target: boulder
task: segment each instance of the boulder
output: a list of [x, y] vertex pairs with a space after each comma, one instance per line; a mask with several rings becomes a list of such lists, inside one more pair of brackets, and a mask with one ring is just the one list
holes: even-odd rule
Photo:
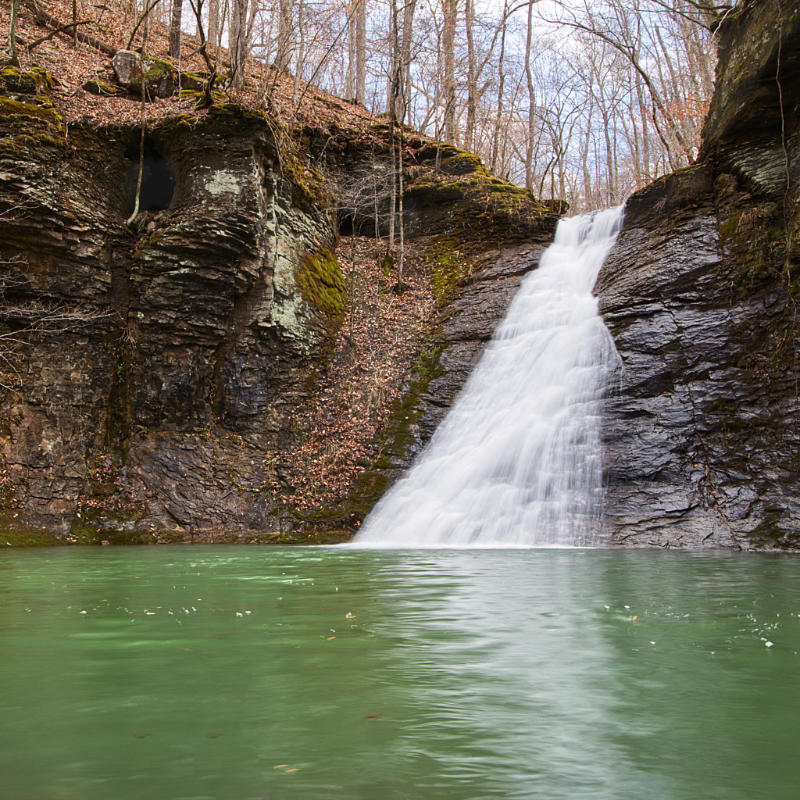
[[[147, 97], [151, 99], [154, 97], [165, 98], [174, 94], [178, 84], [178, 74], [174, 67], [167, 61], [155, 58], [145, 57], [136, 52], [127, 50], [118, 50], [112, 60], [112, 64], [118, 83], [132, 93], [141, 96], [142, 84], [144, 84]], [[144, 80], [142, 75], [144, 70]]]

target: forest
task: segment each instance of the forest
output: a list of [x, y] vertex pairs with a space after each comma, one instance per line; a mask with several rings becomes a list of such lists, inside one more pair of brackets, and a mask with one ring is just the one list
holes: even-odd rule
[[[281, 0], [272, 3], [259, 0], [107, 0], [103, 3], [73, 0], [70, 19], [51, 20], [63, 32], [88, 42], [113, 29], [129, 40], [128, 45], [146, 51], [150, 19], [170, 28], [169, 51], [176, 64], [201, 52], [209, 70], [230, 78], [230, 92], [248, 92], [256, 102], [272, 109], [278, 74], [292, 77], [291, 104], [281, 106], [284, 114], [303, 102], [308, 84], [367, 107], [369, 111], [480, 155], [490, 170], [542, 196], [564, 198], [577, 211], [615, 204], [659, 176], [689, 164], [697, 155], [702, 125], [712, 92], [716, 52], [714, 29], [734, 5], [705, 0], [435, 0]], [[14, 0], [11, 16], [21, 3], [35, 5], [36, 0]], [[188, 46], [180, 37], [195, 34]], [[8, 49], [17, 47], [12, 33]]]

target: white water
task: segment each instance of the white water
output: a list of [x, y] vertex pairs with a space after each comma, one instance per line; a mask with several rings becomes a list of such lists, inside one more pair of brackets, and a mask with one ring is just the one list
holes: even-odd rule
[[384, 546], [573, 546], [595, 544], [602, 507], [602, 479], [600, 421], [602, 394], [618, 358], [611, 338], [601, 318], [592, 291], [599, 269], [615, 240], [622, 217], [621, 207], [559, 221], [554, 243], [543, 254], [539, 267], [524, 280], [505, 317], [444, 421], [411, 469], [378, 503], [356, 538], [356, 544]]

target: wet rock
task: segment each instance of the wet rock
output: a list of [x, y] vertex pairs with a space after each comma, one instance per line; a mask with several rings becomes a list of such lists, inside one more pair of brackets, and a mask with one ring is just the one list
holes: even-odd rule
[[[797, 177], [786, 183], [786, 163], [798, 165], [798, 118], [781, 118], [776, 74], [780, 74], [787, 109], [800, 102], [800, 4], [795, 0], [744, 3], [721, 28], [718, 86], [706, 127], [701, 159], [696, 166], [670, 175], [633, 196], [627, 205], [624, 228], [599, 276], [596, 288], [602, 312], [622, 358], [617, 387], [608, 400], [605, 432], [606, 520], [611, 541], [627, 545], [797, 548], [800, 544], [800, 497], [797, 490], [800, 414], [797, 385], [800, 336], [796, 317], [798, 258], [791, 245], [797, 234]], [[779, 37], [785, 56], [778, 72]]]

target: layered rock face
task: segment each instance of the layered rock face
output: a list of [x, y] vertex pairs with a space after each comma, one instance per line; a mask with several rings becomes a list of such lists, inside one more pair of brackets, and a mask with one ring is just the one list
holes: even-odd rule
[[[297, 409], [314, 400], [315, 380], [326, 369], [343, 313], [347, 287], [332, 251], [337, 236], [336, 199], [329, 192], [388, 159], [388, 143], [382, 152], [341, 132], [308, 130], [292, 143], [265, 115], [228, 104], [214, 104], [207, 114], [172, 117], [149, 127], [142, 142], [139, 127], [67, 126], [49, 98], [49, 75], [10, 69], [0, 76], [0, 445], [0, 528], [47, 531], [70, 541], [304, 540], [308, 531], [355, 524], [428, 437], [469, 372], [525, 271], [534, 267], [541, 247], [551, 239], [558, 215], [521, 190], [489, 175], [476, 157], [451, 147], [442, 152], [420, 140], [409, 147], [419, 155], [408, 168], [418, 179], [405, 200], [408, 235], [441, 236], [448, 247], [456, 227], [461, 245], [477, 231], [497, 230], [510, 244], [501, 250], [476, 242], [443, 284], [467, 287], [445, 298], [423, 354], [424, 374], [407, 375], [405, 397], [374, 445], [378, 454], [359, 486], [335, 508], [300, 513], [284, 498], [294, 490], [283, 470], [284, 456], [302, 439], [294, 424]], [[143, 151], [139, 215], [130, 224], [138, 180]], [[371, 200], [361, 221], [351, 207], [352, 224], [370, 226]], [[306, 165], [324, 164], [329, 181]]]
[[800, 546], [800, 441], [798, 287], [800, 276], [799, 206], [800, 164], [800, 4], [795, 0], [743, 3], [721, 26], [717, 89], [704, 132], [704, 143], [697, 165], [662, 179], [631, 198], [626, 208], [624, 229], [601, 272], [596, 288], [602, 312], [622, 358], [618, 384], [608, 403], [605, 438], [606, 522], [612, 541], [625, 545], [710, 546], [741, 548], [795, 548]]
[[315, 178], [280, 152], [263, 117], [222, 105], [202, 121], [177, 117], [147, 132], [140, 213], [134, 231], [125, 232], [138, 176], [139, 132], [135, 129], [69, 129], [43, 95], [12, 94], [4, 101], [0, 155], [3, 314], [8, 345], [4, 348], [2, 434], [4, 504], [16, 522], [62, 532], [85, 525], [133, 530], [249, 529], [266, 526], [274, 506], [260, 499], [258, 488], [273, 476], [264, 453], [285, 438], [293, 405], [308, 395], [308, 382], [341, 315], [343, 281], [330, 252], [335, 226], [316, 195], [323, 190]]

